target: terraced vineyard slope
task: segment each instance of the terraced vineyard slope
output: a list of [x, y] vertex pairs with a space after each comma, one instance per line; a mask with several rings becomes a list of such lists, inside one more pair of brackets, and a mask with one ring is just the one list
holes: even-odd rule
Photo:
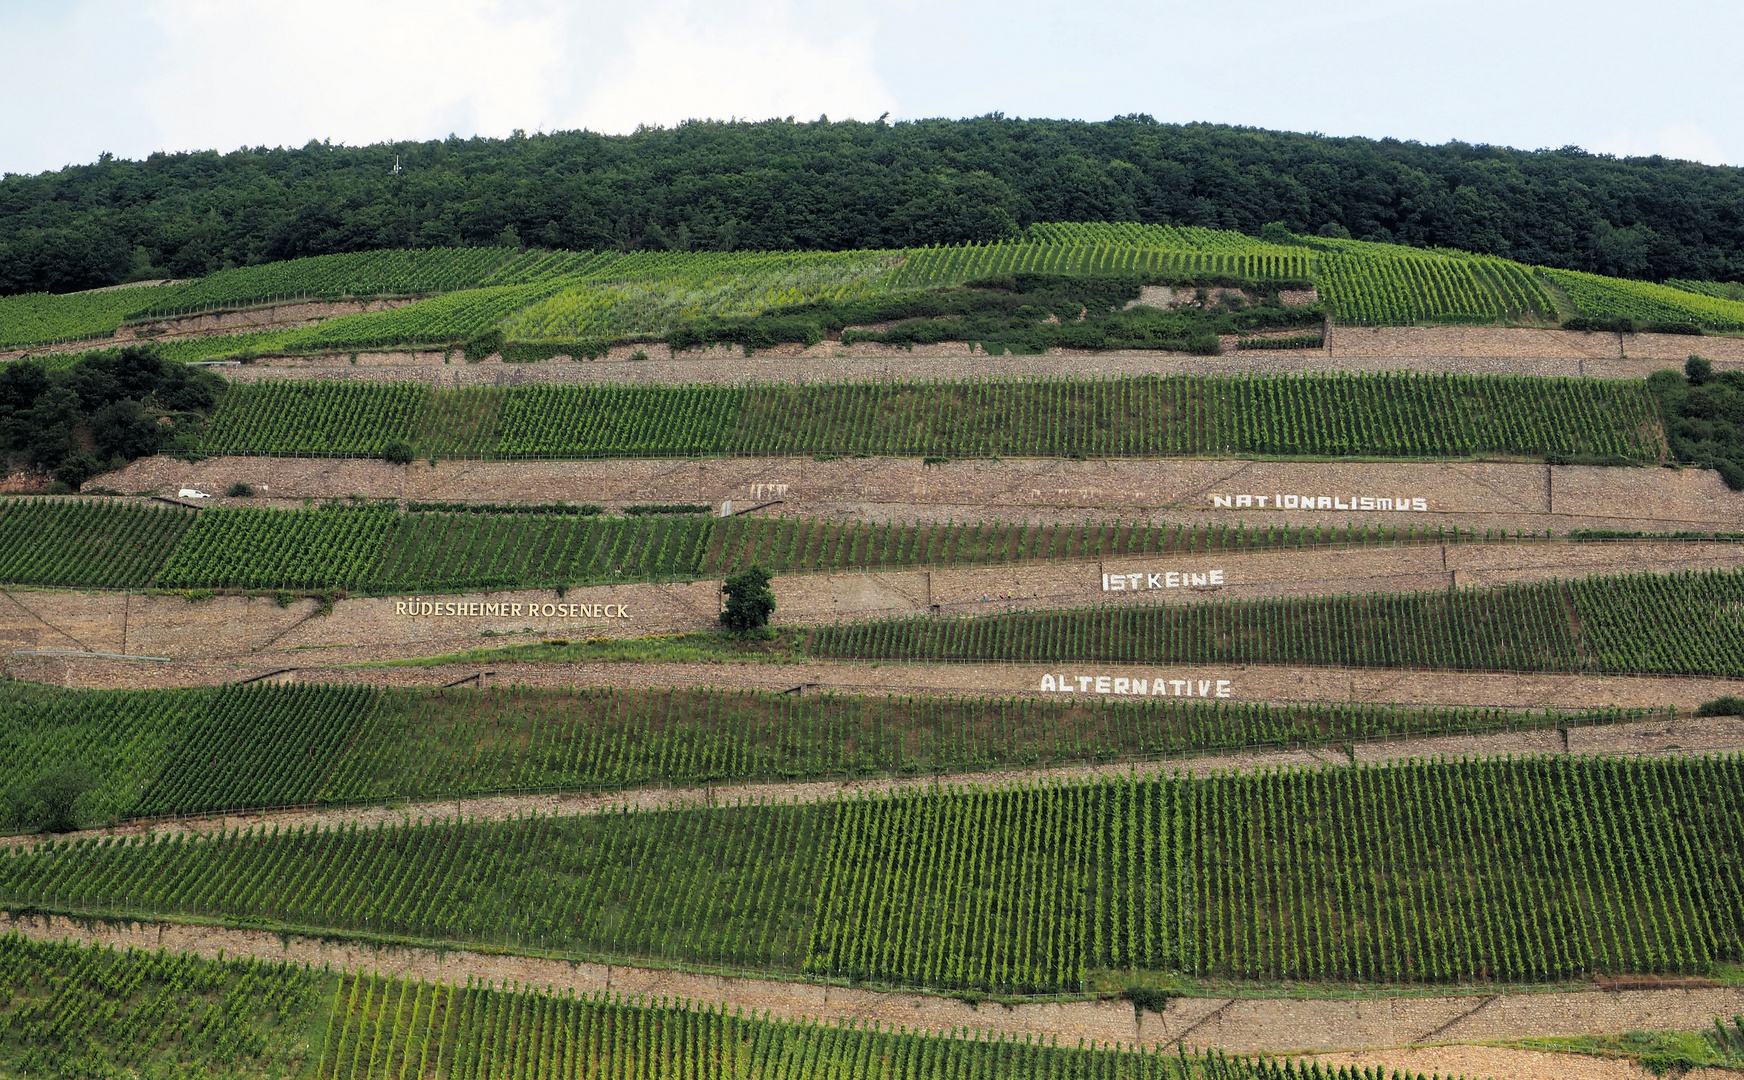
[[724, 690], [498, 689], [399, 690], [317, 685], [259, 685], [213, 690], [74, 691], [11, 682], [0, 687], [0, 829], [27, 830], [44, 825], [52, 810], [41, 802], [43, 780], [70, 768], [82, 780], [67, 824], [91, 826], [135, 818], [295, 805], [348, 805], [519, 792], [613, 790], [652, 784], [681, 785], [954, 773], [1178, 756], [1199, 751], [1322, 745], [1349, 740], [1516, 731], [1636, 721], [1652, 715], [1633, 709], [1578, 713], [1316, 704], [1278, 706], [1224, 701], [1038, 701], [1031, 699], [774, 695]]
[[[961, 1032], [945, 1036], [845, 1025], [802, 1024], [744, 1015], [709, 1003], [640, 1001], [617, 995], [584, 995], [323, 972], [289, 964], [75, 947], [0, 937], [0, 983], [9, 992], [0, 1012], [0, 1067], [12, 1074], [270, 1077], [311, 1076], [321, 1080], [402, 1080], [409, 1076], [481, 1080], [518, 1067], [539, 1078], [627, 1080], [680, 1076], [701, 1080], [761, 1080], [828, 1076], [848, 1080], [906, 1077], [923, 1080], [972, 1075], [1089, 1080], [1293, 1080], [1297, 1074], [1276, 1064], [1229, 1057], [1110, 1048], [1070, 1048]], [[1328, 1080], [1370, 1080], [1343, 1069], [1321, 1074]]]
[[1395, 983], [1557, 981], [1596, 972], [1704, 973], [1744, 957], [1744, 880], [1737, 863], [1744, 826], [1744, 763], [1737, 756], [1640, 760], [1526, 758], [950, 791], [804, 805], [753, 805], [494, 822], [449, 821], [400, 827], [228, 831], [203, 838], [53, 842], [0, 858], [0, 899], [67, 912], [217, 917], [268, 926], [529, 949], [619, 962], [696, 963], [997, 992], [1081, 991], [1101, 969], [1160, 969], [1236, 978], [1294, 978]]

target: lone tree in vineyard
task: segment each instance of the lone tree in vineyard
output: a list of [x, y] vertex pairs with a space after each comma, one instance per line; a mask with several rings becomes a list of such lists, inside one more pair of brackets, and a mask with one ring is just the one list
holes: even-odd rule
[[777, 604], [770, 586], [771, 576], [759, 566], [753, 566], [725, 578], [722, 590], [726, 597], [724, 608], [719, 617], [722, 624], [734, 634], [746, 634], [765, 627]]

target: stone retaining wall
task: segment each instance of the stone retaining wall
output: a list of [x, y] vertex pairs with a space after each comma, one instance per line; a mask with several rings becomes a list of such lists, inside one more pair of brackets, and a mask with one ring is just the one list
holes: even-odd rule
[[[782, 500], [769, 511], [835, 519], [1032, 521], [1151, 518], [1260, 526], [1287, 523], [1338, 526], [1348, 523], [1564, 531], [1574, 528], [1733, 530], [1744, 521], [1744, 493], [1729, 491], [1713, 470], [1574, 466], [1489, 462], [1325, 462], [1179, 459], [1073, 461], [1054, 459], [967, 460], [929, 466], [917, 459], [740, 458], [499, 462], [442, 461], [401, 466], [374, 459], [215, 458], [192, 463], [158, 455], [89, 482], [131, 494], [172, 494], [186, 486], [217, 495], [239, 480], [274, 499], [392, 498], [424, 501], [629, 504], [672, 503], [720, 505], [731, 499], [737, 511]], [[1364, 499], [1422, 499], [1423, 510], [1365, 509]], [[1302, 495], [1316, 496], [1315, 510], [1301, 509]]]

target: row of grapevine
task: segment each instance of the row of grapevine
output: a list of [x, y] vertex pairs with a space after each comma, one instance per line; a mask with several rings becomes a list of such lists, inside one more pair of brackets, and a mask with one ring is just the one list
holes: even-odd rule
[[1733, 281], [1722, 282], [1681, 279], [1668, 279], [1664, 284], [1677, 289], [1723, 300], [1744, 301], [1744, 283]]
[[[426, 799], [514, 790], [540, 791], [808, 778], [920, 774], [1138, 759], [1219, 749], [1293, 745], [1616, 722], [1644, 715], [1621, 710], [1571, 715], [1473, 709], [1311, 704], [1280, 706], [1222, 701], [1090, 701], [978, 698], [820, 696], [808, 699], [722, 690], [520, 690], [508, 692], [388, 693], [323, 781], [315, 801], [338, 802]], [[190, 801], [186, 808], [209, 808], [210, 802]]]
[[1422, 983], [1456, 981], [1549, 982], [1600, 972], [1704, 972], [1744, 957], [1744, 758], [1619, 759], [1557, 756], [1212, 775], [922, 792], [811, 804], [767, 804], [483, 822], [443, 821], [397, 826], [226, 830], [200, 838], [178, 835], [53, 841], [0, 856], [0, 902], [78, 913], [209, 917], [275, 926], [548, 951], [573, 957], [811, 972], [814, 976], [1010, 993], [1085, 989], [1091, 971], [1152, 968], [1218, 977]]
[[112, 588], [146, 587], [157, 579], [170, 553], [181, 543], [196, 518], [194, 512], [135, 504], [117, 504], [103, 500], [83, 501], [10, 499], [0, 502], [0, 582], [56, 586], [86, 586]]
[[1116, 242], [1062, 243], [998, 242], [990, 244], [914, 249], [906, 252], [902, 267], [887, 279], [890, 290], [948, 287], [983, 278], [1025, 272], [1060, 274], [1141, 273], [1196, 277], [1227, 277], [1259, 282], [1284, 280], [1297, 281], [1310, 278], [1313, 254], [1305, 249], [1260, 245], [1236, 251], [1127, 246]]
[[186, 286], [162, 285], [96, 290], [70, 294], [28, 294], [0, 297], [0, 348], [12, 348], [106, 337], [114, 334], [129, 313], [142, 304], [168, 302], [182, 293]]
[[1544, 269], [1543, 273], [1566, 293], [1581, 316], [1599, 319], [1629, 319], [1639, 325], [1668, 324], [1697, 325], [1710, 330], [1725, 331], [1744, 330], [1744, 300], [1695, 292], [1681, 288], [1557, 269]]
[[[530, 506], [517, 513], [468, 513], [458, 506], [396, 514], [391, 505], [327, 506], [312, 511], [227, 507], [190, 511], [109, 500], [16, 499], [0, 503], [0, 584], [99, 588], [340, 588], [374, 594], [724, 576], [754, 564], [780, 574], [1004, 565], [1124, 556], [1192, 554], [1479, 541], [1471, 530], [1392, 525], [1338, 526], [1089, 522], [1073, 524], [835, 522], [804, 518], [643, 515], [632, 521]], [[467, 402], [463, 396], [436, 399], [438, 408]], [[488, 413], [495, 398], [487, 396], [473, 417]]]
[[1475, 541], [1475, 534], [1456, 529], [1385, 526], [1260, 526], [1212, 524], [1173, 525], [1150, 522], [1061, 524], [959, 523], [836, 522], [813, 519], [738, 516], [713, 523], [701, 574], [720, 577], [755, 564], [778, 573], [886, 570], [927, 567], [961, 567], [1018, 564], [1037, 561], [1153, 555], [1235, 553], [1297, 549], [1329, 545], [1356, 546]]
[[202, 449], [209, 454], [340, 454], [352, 456], [379, 456], [391, 443], [409, 442], [429, 408], [432, 391], [422, 384], [406, 382], [387, 383], [314, 380], [286, 380], [230, 384], [201, 436]]
[[1622, 709], [1575, 714], [1337, 704], [1266, 705], [1231, 701], [1146, 700], [1142, 701], [830, 696], [809, 698], [718, 690], [365, 690], [347, 686], [259, 685], [215, 691], [67, 691], [19, 683], [0, 690], [0, 830], [24, 831], [44, 823], [32, 813], [32, 787], [43, 775], [71, 767], [91, 781], [73, 809], [76, 824], [293, 805], [338, 805], [538, 791], [610, 790], [635, 786], [922, 774], [1143, 759], [1208, 751], [1603, 724], [1639, 719], [1647, 714]]
[[249, 915], [278, 924], [388, 933], [412, 938], [544, 947], [599, 957], [705, 961], [747, 968], [797, 970], [804, 956], [829, 806], [770, 805], [489, 822], [440, 821], [407, 828], [346, 825], [333, 829], [226, 830], [199, 838], [158, 834], [111, 843], [51, 842], [26, 855], [0, 856], [0, 904], [40, 894], [57, 907], [123, 906], [166, 914]]
[[314, 803], [328, 777], [368, 734], [377, 706], [378, 692], [365, 686], [246, 686], [224, 689], [208, 695], [196, 721], [185, 728], [181, 737], [168, 744], [151, 783], [145, 786], [129, 816], [162, 816], [238, 808]]
[[366, 579], [401, 521], [394, 507], [334, 507], [306, 512], [238, 507], [200, 513], [192, 529], [174, 549], [159, 575], [158, 584], [171, 588], [203, 587], [316, 589], [349, 587]]
[[141, 692], [103, 690], [71, 691], [19, 681], [7, 681], [0, 689], [0, 830], [17, 833], [45, 824], [47, 808], [36, 808], [35, 786], [40, 777], [71, 768], [88, 782], [74, 805], [74, 822], [98, 822], [137, 816], [142, 796], [158, 777], [167, 756], [205, 722], [210, 706], [210, 692], [193, 690]]
[[1417, 458], [1554, 454], [1655, 461], [1663, 450], [1655, 402], [1643, 382], [1443, 374], [1376, 373], [1285, 376], [1191, 376], [962, 382], [893, 382], [739, 387], [552, 384], [447, 391], [410, 383], [292, 380], [231, 385], [201, 439], [208, 454], [371, 456], [395, 441], [409, 443], [417, 455], [505, 458], [670, 457], [704, 455], [804, 455], [1142, 457], [1242, 454]]
[[1233, 978], [1418, 982], [1483, 979], [1546, 982], [1593, 972], [1703, 972], [1744, 948], [1744, 888], [1737, 864], [1744, 825], [1740, 759], [1628, 761], [1565, 757], [1266, 772], [1201, 780], [1119, 781], [1088, 785], [950, 792], [846, 803], [836, 818], [808, 965], [815, 973], [916, 984], [1030, 992], [1086, 985], [1088, 972], [1110, 968], [1154, 968]]
[[1453, 257], [1413, 253], [1387, 257], [1347, 254], [1326, 254], [1321, 257], [1318, 290], [1341, 322], [1369, 325], [1394, 325], [1421, 322], [1491, 322], [1521, 317], [1554, 318], [1557, 310], [1526, 267], [1503, 260], [1479, 256]]
[[483, 287], [446, 294], [388, 311], [345, 315], [284, 335], [277, 347], [291, 352], [348, 349], [370, 349], [461, 342], [488, 331], [511, 314], [548, 294], [556, 286], [545, 283]]
[[[1707, 571], [1666, 575], [1644, 574], [1504, 586], [1480, 590], [1207, 602], [1181, 605], [1015, 613], [947, 619], [909, 618], [820, 627], [806, 644], [810, 656], [838, 659], [1157, 665], [1292, 664], [1449, 670], [1598, 672], [1744, 676], [1744, 639], [1737, 614], [1744, 608], [1744, 571]], [[1163, 672], [1134, 667], [1135, 678], [1162, 677]]]
[[1312, 254], [1312, 249], [1297, 245], [1281, 245], [1255, 238], [1239, 232], [1198, 227], [1122, 222], [1087, 222], [1083, 223], [1034, 223], [1025, 230], [1025, 239], [1035, 242], [1062, 245], [1097, 244], [1243, 254], [1264, 253]]
[[735, 421], [743, 414], [744, 389], [724, 386], [588, 386], [573, 384], [540, 384], [506, 390], [491, 457], [672, 457], [719, 453], [728, 445]]
[[[334, 974], [288, 963], [35, 941], [13, 933], [0, 938], [0, 1073], [19, 1076], [312, 1076], [317, 1080], [475, 1080], [511, 1076], [540, 1080], [943, 1080], [960, 1077], [998, 1077], [1013, 1080], [1318, 1080], [1382, 1080], [1367, 1070], [1313, 1068], [1187, 1053], [1177, 1048], [1061, 1047], [1054, 1041], [961, 1031], [935, 1035], [875, 1025], [783, 1021], [699, 1003], [495, 986], [469, 980], [459, 985], [387, 978], [375, 973]], [[1394, 1073], [1391, 1080], [1430, 1080]]]
[[[702, 1080], [933, 1080], [966, 1077], [1012, 1080], [1336, 1080], [1384, 1080], [1367, 1069], [1325, 1067], [1193, 1053], [1179, 1047], [1062, 1047], [1053, 1041], [957, 1031], [932, 1035], [889, 1027], [757, 1019], [722, 1007], [662, 1000], [656, 1005], [609, 996], [498, 989], [487, 985], [434, 985], [370, 975], [343, 977], [334, 994], [329, 1031], [315, 1076], [319, 1080], [394, 1080], [425, 1075], [470, 1080], [509, 1075], [568, 1080], [646, 1080], [669, 1077]], [[1390, 1080], [1432, 1080], [1394, 1071]]]
[[514, 276], [517, 267], [536, 265], [543, 253], [522, 253], [510, 248], [456, 248], [371, 251], [310, 257], [221, 270], [168, 295], [139, 298], [127, 309], [130, 319], [143, 320], [261, 305], [270, 302], [309, 299], [322, 300], [435, 294], [499, 283], [498, 278]]
[[191, 953], [137, 950], [30, 940], [14, 931], [0, 937], [0, 1071], [7, 1076], [93, 1077], [292, 1076], [314, 1063], [310, 1051], [316, 1018], [330, 992], [331, 977], [296, 965], [244, 959], [210, 961]]
[[1593, 454], [1651, 461], [1661, 452], [1654, 403], [1642, 383], [1498, 376], [1381, 374], [1276, 377], [1191, 375], [1083, 381], [1056, 380], [760, 386], [748, 389], [730, 451], [737, 454], [787, 455], [822, 452], [881, 455], [1129, 457], [1228, 454], [1375, 456], [1406, 458], [1460, 457], [1476, 454]]
[[376, 594], [533, 586], [555, 586], [697, 576], [711, 527], [710, 518], [658, 515], [624, 518], [571, 515], [400, 513], [391, 505], [335, 506], [310, 511], [234, 508], [207, 510], [170, 554], [154, 584], [170, 588], [227, 588], [342, 589]]

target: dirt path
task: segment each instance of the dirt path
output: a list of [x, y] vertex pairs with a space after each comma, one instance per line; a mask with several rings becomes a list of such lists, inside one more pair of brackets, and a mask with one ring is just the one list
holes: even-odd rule
[[[870, 794], [897, 794], [944, 784], [1008, 785], [1087, 780], [1160, 770], [1176, 774], [1289, 767], [1345, 767], [1352, 763], [1377, 764], [1410, 759], [1563, 754], [1645, 757], [1682, 756], [1744, 751], [1744, 717], [1682, 718], [1571, 728], [1566, 737], [1556, 729], [1420, 738], [1400, 738], [1305, 749], [1258, 749], [1143, 761], [954, 773], [941, 776], [728, 784], [699, 787], [652, 787], [603, 792], [494, 795], [374, 806], [292, 809], [137, 822], [61, 835], [60, 839], [136, 835], [202, 835], [225, 829], [260, 827], [282, 828], [395, 825], [453, 819], [502, 820], [533, 815], [562, 816], [593, 814], [625, 807], [642, 810], [731, 805], [741, 802], [818, 802]], [[0, 849], [31, 846], [41, 838], [34, 835], [0, 836]]]
[[83, 924], [65, 918], [0, 916], [0, 930], [15, 929], [35, 939], [189, 952], [210, 958], [248, 956], [450, 982], [469, 979], [585, 993], [604, 991], [649, 997], [672, 997], [762, 1011], [781, 1019], [876, 1022], [929, 1031], [967, 1028], [1013, 1035], [1167, 1046], [1182, 1038], [1191, 1046], [1218, 1047], [1230, 1052], [1318, 1052], [1409, 1045], [1432, 1035], [1437, 1041], [1484, 1040], [1609, 1033], [1635, 1029], [1696, 1029], [1716, 1016], [1744, 1012], [1744, 988], [1349, 999], [1174, 999], [1163, 1013], [1139, 1016], [1123, 1000], [974, 1006], [950, 998], [593, 964], [469, 951], [398, 948], [267, 932], [173, 923]]

